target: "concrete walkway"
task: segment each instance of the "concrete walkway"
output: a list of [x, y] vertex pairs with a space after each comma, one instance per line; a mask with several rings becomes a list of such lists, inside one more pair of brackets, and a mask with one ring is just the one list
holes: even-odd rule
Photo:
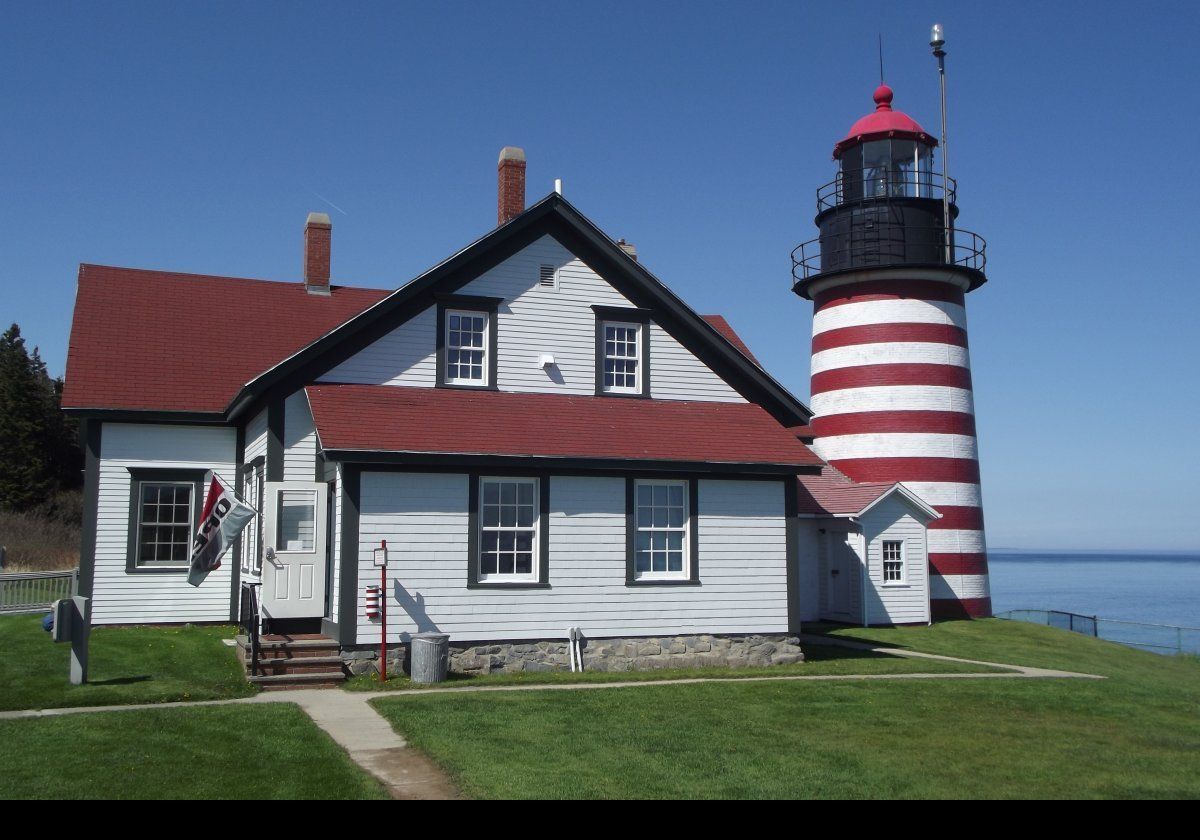
[[294, 703], [306, 712], [315, 723], [339, 744], [360, 767], [382, 782], [396, 799], [456, 799], [459, 793], [444, 772], [419, 752], [407, 748], [407, 743], [368, 702], [377, 698], [463, 693], [598, 690], [622, 688], [649, 688], [667, 685], [726, 684], [761, 682], [986, 679], [1105, 679], [1096, 675], [958, 658], [878, 646], [820, 636], [801, 635], [801, 641], [816, 645], [837, 646], [909, 658], [972, 664], [1003, 670], [977, 673], [915, 673], [847, 675], [768, 675], [752, 677], [702, 677], [682, 679], [517, 685], [471, 686], [364, 692], [329, 689], [316, 689], [263, 693], [250, 697], [225, 700], [11, 711], [0, 712], [0, 720], [51, 717], [85, 713], [243, 704]]
[[314, 722], [344, 748], [355, 762], [382, 782], [396, 799], [439, 800], [458, 798], [457, 791], [444, 772], [421, 753], [407, 748], [407, 743], [367, 701], [375, 694], [325, 689], [310, 689], [285, 692], [267, 692], [252, 698], [259, 702], [295, 702], [311, 717]]

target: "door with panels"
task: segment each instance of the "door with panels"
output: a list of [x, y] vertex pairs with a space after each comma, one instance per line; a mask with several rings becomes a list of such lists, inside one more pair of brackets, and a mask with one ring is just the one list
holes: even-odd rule
[[322, 482], [267, 482], [264, 487], [262, 604], [265, 616], [275, 619], [319, 618], [324, 615], [327, 572], [328, 485]]

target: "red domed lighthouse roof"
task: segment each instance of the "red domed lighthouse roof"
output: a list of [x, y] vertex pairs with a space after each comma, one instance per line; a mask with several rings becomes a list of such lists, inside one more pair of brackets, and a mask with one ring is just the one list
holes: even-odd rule
[[894, 138], [914, 140], [930, 146], [937, 146], [937, 140], [927, 134], [919, 124], [905, 113], [893, 109], [891, 104], [894, 96], [892, 89], [886, 85], [880, 85], [872, 95], [876, 105], [875, 111], [859, 119], [851, 128], [847, 135], [835, 145], [833, 156], [837, 160], [847, 148], [872, 140]]

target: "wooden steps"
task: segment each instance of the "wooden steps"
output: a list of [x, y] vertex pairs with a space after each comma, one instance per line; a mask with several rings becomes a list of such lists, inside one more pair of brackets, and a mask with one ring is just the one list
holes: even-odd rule
[[337, 641], [318, 634], [297, 634], [293, 635], [265, 635], [260, 637], [257, 661], [257, 673], [252, 673], [248, 638], [244, 634], [237, 637], [239, 656], [246, 670], [248, 681], [266, 690], [279, 690], [338, 686], [346, 679], [347, 675]]

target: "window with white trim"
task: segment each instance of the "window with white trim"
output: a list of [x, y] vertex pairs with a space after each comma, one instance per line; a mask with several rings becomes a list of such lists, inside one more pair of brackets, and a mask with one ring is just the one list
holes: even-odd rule
[[638, 580], [687, 580], [690, 574], [688, 538], [688, 485], [687, 481], [649, 480], [637, 480], [634, 487], [635, 534], [634, 539], [634, 577]]
[[445, 314], [445, 361], [444, 380], [447, 384], [468, 385], [488, 385], [488, 344], [490, 324], [489, 314], [485, 312], [460, 310], [447, 310]]
[[483, 582], [536, 581], [538, 573], [539, 482], [538, 478], [497, 478], [485, 477], [480, 479], [480, 487], [478, 581]]
[[163, 481], [140, 481], [138, 492], [139, 508], [137, 525], [138, 529], [136, 565], [144, 567], [185, 567], [189, 564], [192, 539], [194, 531], [194, 500], [195, 484], [191, 482]]
[[603, 327], [603, 346], [602, 391], [612, 393], [641, 394], [641, 332], [643, 325], [636, 323], [604, 322]]
[[882, 545], [883, 567], [883, 583], [905, 583], [904, 541], [883, 541]]
[[247, 467], [243, 475], [242, 500], [256, 509], [257, 515], [250, 520], [241, 535], [242, 556], [241, 571], [247, 574], [260, 574], [262, 564], [261, 545], [262, 471], [264, 467], [260, 464]]

